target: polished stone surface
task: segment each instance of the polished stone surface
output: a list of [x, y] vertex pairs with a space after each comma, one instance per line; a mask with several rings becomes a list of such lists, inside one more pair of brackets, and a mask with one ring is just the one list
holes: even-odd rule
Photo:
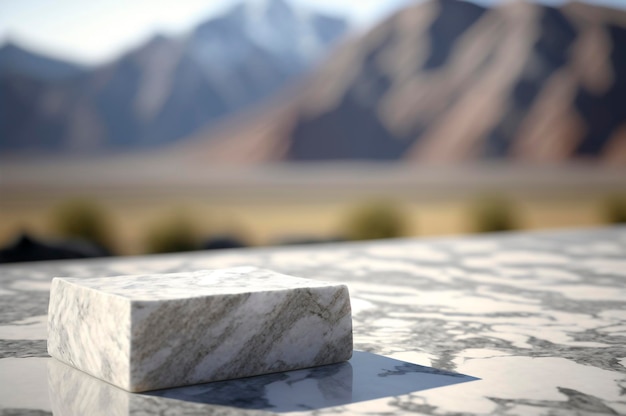
[[[450, 415], [454, 414], [603, 415], [626, 414], [626, 228], [616, 228], [422, 240], [404, 240], [348, 244], [169, 255], [149, 257], [0, 266], [0, 387], [0, 415], [78, 414], [85, 405], [97, 414], [100, 397], [120, 396], [109, 400], [124, 414], [236, 415], [301, 411], [312, 414], [405, 414]], [[129, 394], [46, 357], [46, 312], [52, 276], [93, 277], [107, 275], [163, 273], [251, 265], [298, 276], [347, 283], [351, 296], [356, 352], [351, 361], [307, 374], [280, 373], [263, 380], [247, 380], [249, 389], [237, 383], [205, 385], [140, 394]], [[432, 381], [437, 372], [447, 376], [447, 380]], [[73, 381], [81, 377], [88, 377], [93, 383]], [[61, 372], [49, 367], [51, 362], [61, 366]], [[73, 392], [87, 400], [81, 405]], [[401, 361], [386, 364], [382, 358]], [[419, 366], [423, 371], [409, 371]]]
[[370, 353], [356, 351], [351, 361], [306, 369], [156, 391], [140, 394], [129, 393], [101, 381], [56, 360], [49, 360], [47, 368], [52, 411], [56, 415], [126, 415], [139, 413], [157, 399], [174, 414], [180, 401], [195, 405], [208, 404], [248, 410], [261, 410], [281, 413], [322, 409], [402, 394], [476, 380], [472, 377], [452, 372], [442, 371], [397, 360]]
[[179, 273], [89, 278], [55, 278], [52, 282], [48, 321], [48, 351], [50, 355], [87, 373], [129, 391], [137, 392], [300, 369], [346, 361], [351, 357], [353, 348], [349, 292], [346, 285], [290, 276], [254, 267], [230, 268]]

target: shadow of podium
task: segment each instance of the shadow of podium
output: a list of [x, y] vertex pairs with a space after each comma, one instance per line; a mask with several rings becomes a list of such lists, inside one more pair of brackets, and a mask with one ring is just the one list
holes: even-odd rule
[[208, 405], [233, 407], [253, 411], [268, 411], [277, 413], [313, 410], [402, 395], [424, 390], [477, 380], [475, 377], [414, 364], [371, 353], [355, 351], [352, 358], [347, 362], [305, 369], [154, 391], [137, 394], [129, 393], [52, 359], [48, 367], [50, 395], [54, 416], [93, 415], [130, 415], [139, 412], [143, 415], [158, 414], [167, 409], [186, 414], [210, 414]]

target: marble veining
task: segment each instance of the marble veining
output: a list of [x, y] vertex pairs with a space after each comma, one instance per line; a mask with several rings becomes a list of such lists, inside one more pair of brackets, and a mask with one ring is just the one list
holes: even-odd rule
[[[0, 377], [4, 389], [0, 395], [0, 415], [59, 414], [60, 405], [73, 406], [73, 384], [49, 384], [46, 370], [45, 332], [38, 319], [46, 314], [51, 276], [65, 276], [81, 278], [137, 274], [168, 273], [249, 265], [313, 279], [346, 283], [350, 290], [354, 329], [354, 349], [438, 370], [463, 374], [476, 380], [421, 389], [418, 381], [405, 378], [402, 383], [407, 389], [359, 401], [357, 368], [351, 360], [352, 392], [347, 394], [347, 368], [336, 374], [346, 401], [339, 403], [321, 391], [316, 378], [300, 379], [289, 387], [278, 382], [257, 389], [254, 401], [278, 405], [280, 392], [287, 391], [292, 403], [306, 405], [306, 397], [317, 396], [319, 403], [303, 414], [352, 415], [386, 414], [465, 415], [515, 415], [626, 414], [626, 227], [596, 229], [505, 234], [441, 239], [412, 239], [315, 246], [191, 253], [159, 256], [0, 266], [0, 343]], [[129, 407], [134, 414], [150, 415], [173, 414], [251, 414], [293, 410], [287, 406], [263, 409], [241, 406], [245, 396], [230, 388], [223, 402], [216, 403], [205, 384], [198, 390], [189, 390], [175, 398], [171, 392], [162, 396], [130, 395], [137, 405]], [[388, 376], [369, 381], [372, 390], [382, 389], [387, 380], [403, 380], [393, 368]], [[291, 373], [277, 373], [274, 377], [293, 381]], [[364, 363], [371, 372], [376, 364]], [[49, 390], [50, 398], [38, 392]]]
[[349, 294], [345, 285], [289, 276], [253, 267], [234, 268], [181, 273], [84, 279], [56, 278], [52, 282], [49, 318], [48, 352], [54, 357], [92, 375], [129, 391], [137, 392], [297, 369], [340, 362], [349, 359], [352, 353], [352, 326]]

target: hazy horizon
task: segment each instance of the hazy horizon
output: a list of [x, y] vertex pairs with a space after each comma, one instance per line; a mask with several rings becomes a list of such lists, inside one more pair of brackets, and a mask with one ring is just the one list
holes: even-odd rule
[[[218, 15], [231, 6], [243, 0], [218, 0], [210, 2], [203, 0], [185, 0], [174, 3], [167, 0], [152, 1], [148, 4], [138, 1], [130, 3], [119, 0], [105, 0], [97, 2], [83, 2], [76, 0], [66, 0], [62, 4], [40, 0], [6, 0], [0, 3], [0, 46], [10, 42], [15, 43], [34, 52], [88, 66], [101, 64], [111, 60], [158, 34], [170, 36], [182, 35], [203, 21]], [[308, 9], [343, 16], [356, 28], [364, 28], [372, 25], [394, 11], [410, 3], [423, 0], [347, 0], [340, 2], [332, 0], [285, 0]], [[626, 8], [626, 2], [619, 0], [586, 0], [587, 3]], [[475, 3], [487, 6], [508, 0], [471, 0]], [[542, 0], [541, 3], [553, 5], [565, 3], [561, 0]]]

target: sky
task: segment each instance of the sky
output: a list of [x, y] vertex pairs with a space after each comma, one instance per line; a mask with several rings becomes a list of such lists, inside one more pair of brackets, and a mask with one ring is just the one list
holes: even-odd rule
[[[173, 35], [182, 35], [201, 22], [241, 0], [25, 0], [0, 0], [0, 45], [12, 40], [34, 51], [89, 65], [105, 62], [138, 45], [157, 33]], [[406, 4], [420, 0], [288, 0], [315, 10], [321, 10], [347, 17], [355, 27], [365, 28]], [[588, 2], [626, 8], [626, 0], [588, 0]], [[502, 0], [474, 0], [486, 6]], [[546, 3], [561, 3], [563, 0], [541, 0]]]

